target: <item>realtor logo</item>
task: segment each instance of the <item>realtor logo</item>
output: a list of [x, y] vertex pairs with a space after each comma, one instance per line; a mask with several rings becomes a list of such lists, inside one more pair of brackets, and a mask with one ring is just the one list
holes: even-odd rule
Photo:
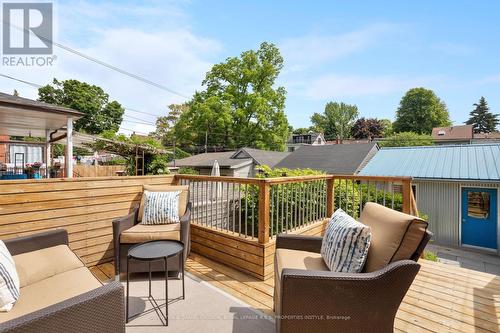
[[2, 48], [3, 52], [2, 61], [2, 66], [22, 66], [29, 67], [52, 66], [57, 57], [52, 54], [53, 50], [53, 4], [49, 2], [22, 3], [12, 2], [2, 3]]
[[53, 8], [52, 3], [3, 3], [3, 54], [52, 54], [53, 48], [52, 44], [53, 24]]

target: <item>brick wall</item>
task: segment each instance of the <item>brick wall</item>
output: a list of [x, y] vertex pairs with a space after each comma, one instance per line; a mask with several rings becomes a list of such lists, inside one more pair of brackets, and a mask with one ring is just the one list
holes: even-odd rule
[[[8, 154], [7, 148], [7, 144], [1, 143], [0, 144], [0, 162], [6, 163], [7, 161], [7, 152]], [[9, 136], [1, 135], [0, 136], [0, 141], [5, 141], [9, 140]]]

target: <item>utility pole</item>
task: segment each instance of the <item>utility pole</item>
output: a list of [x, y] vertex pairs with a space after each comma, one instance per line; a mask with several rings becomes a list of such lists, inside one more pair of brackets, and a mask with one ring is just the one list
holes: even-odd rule
[[173, 165], [175, 168], [176, 164], [176, 139], [174, 135], [173, 142]]
[[208, 146], [207, 148], [208, 138], [208, 126], [205, 134], [205, 153], [209, 152], [207, 150]]

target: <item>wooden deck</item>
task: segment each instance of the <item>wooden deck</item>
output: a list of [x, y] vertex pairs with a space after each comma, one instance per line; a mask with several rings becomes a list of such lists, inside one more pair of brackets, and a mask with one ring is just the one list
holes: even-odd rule
[[[395, 326], [395, 331], [402, 332], [500, 332], [500, 277], [488, 274], [428, 261], [421, 260], [422, 268], [404, 300], [397, 315]], [[251, 306], [268, 314], [272, 314], [273, 279], [262, 281], [223, 265], [195, 254], [187, 260], [187, 271], [247, 303]], [[90, 268], [102, 281], [114, 277], [114, 270], [111, 262]]]

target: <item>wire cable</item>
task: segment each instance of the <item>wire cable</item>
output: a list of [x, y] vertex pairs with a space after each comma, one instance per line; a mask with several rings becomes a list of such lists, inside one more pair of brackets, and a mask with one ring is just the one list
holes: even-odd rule
[[[54, 41], [49, 38], [42, 36], [36, 36], [44, 41], [56, 46], [68, 52], [76, 55], [95, 63], [117, 72], [129, 77], [173, 94], [184, 98], [189, 99], [187, 96], [174, 90], [169, 88], [162, 84], [158, 83], [139, 75], [130, 72], [96, 58], [83, 53], [70, 47]], [[5, 25], [9, 25], [14, 28], [24, 32], [29, 32], [29, 30], [15, 25], [0, 19], [1, 22]]]

